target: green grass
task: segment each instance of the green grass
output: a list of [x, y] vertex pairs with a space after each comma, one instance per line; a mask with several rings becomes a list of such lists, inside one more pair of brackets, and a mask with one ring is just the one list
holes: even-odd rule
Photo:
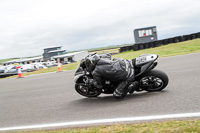
[[112, 56], [113, 58], [118, 57], [126, 59], [132, 59], [142, 54], [158, 54], [160, 58], [161, 57], [164, 57], [180, 55], [192, 53], [195, 53], [200, 52], [200, 39], [196, 39], [194, 40], [188, 41], [177, 43], [167, 45], [163, 45], [159, 47], [153, 48], [137, 51], [131, 51], [123, 52], [119, 54]]
[[[117, 54], [112, 56], [112, 58], [119, 57], [119, 58], [128, 59], [132, 59], [142, 54], [158, 54], [160, 58], [161, 57], [164, 57], [180, 55], [192, 53], [196, 53], [200, 52], [200, 39], [196, 39], [194, 40], [193, 40], [177, 43], [166, 45], [161, 46], [159, 47], [147, 49], [142, 50], [138, 51], [128, 51]], [[32, 72], [22, 74], [25, 76], [35, 74], [46, 73], [51, 72], [55, 72], [57, 71], [57, 67], [51, 67], [53, 68], [44, 69]], [[62, 65], [62, 70], [73, 70], [77, 68], [78, 62], [70, 64]], [[9, 78], [18, 77], [16, 76], [17, 75], [9, 77]]]
[[[36, 131], [28, 131], [27, 133], [200, 133], [200, 120], [183, 120], [185, 121], [180, 120], [178, 121], [174, 121], [156, 122], [143, 123], [135, 124], [123, 124], [121, 125], [117, 124], [109, 126], [101, 126], [84, 128], [66, 129], [57, 130], [53, 130], [49, 131], [50, 130]], [[20, 133], [25, 133], [27, 132], [17, 132]]]
[[134, 45], [132, 44], [121, 44], [123, 45], [114, 46], [110, 46], [97, 48], [87, 49], [86, 50], [90, 52], [98, 51], [105, 50], [114, 49], [125, 46]]
[[94, 53], [95, 52], [99, 54], [110, 53], [118, 53], [119, 48], [116, 48], [112, 49], [106, 49], [98, 51], [93, 51], [88, 53]]

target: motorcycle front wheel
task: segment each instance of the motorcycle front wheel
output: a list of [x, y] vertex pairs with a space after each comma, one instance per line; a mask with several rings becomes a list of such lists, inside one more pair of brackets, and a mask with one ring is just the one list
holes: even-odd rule
[[149, 92], [161, 91], [162, 90], [168, 85], [169, 80], [167, 74], [159, 70], [152, 70], [140, 76], [139, 85], [139, 87], [143, 90], [145, 90]]
[[75, 89], [80, 95], [91, 98], [92, 97], [96, 97], [100, 95], [101, 93], [94, 89], [89, 87], [90, 86], [78, 85], [80, 84], [75, 84]]

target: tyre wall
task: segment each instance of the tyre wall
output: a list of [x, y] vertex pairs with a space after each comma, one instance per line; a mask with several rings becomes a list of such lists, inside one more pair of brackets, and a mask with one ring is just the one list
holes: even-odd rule
[[198, 38], [200, 38], [200, 32], [191, 34], [188, 35], [178, 36], [171, 38], [164, 39], [150, 42], [144, 43], [135, 44], [130, 46], [128, 46], [120, 47], [120, 52], [129, 51], [131, 50], [136, 51], [144, 49], [152, 48], [161, 46], [162, 45], [167, 45], [171, 43], [176, 43], [190, 40]]

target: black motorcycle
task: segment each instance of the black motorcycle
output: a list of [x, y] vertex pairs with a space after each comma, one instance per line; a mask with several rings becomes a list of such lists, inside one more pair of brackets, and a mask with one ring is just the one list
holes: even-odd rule
[[[136, 87], [131, 84], [128, 88], [133, 88], [135, 89], [130, 89], [129, 93], [133, 93], [135, 91], [146, 91], [151, 92], [160, 91], [164, 89], [168, 84], [169, 80], [167, 74], [159, 70], [157, 70], [153, 69], [157, 66], [157, 62], [154, 61], [158, 59], [158, 55], [154, 54], [145, 54], [139, 56], [134, 59], [133, 58], [133, 62], [135, 73], [135, 78], [134, 82], [138, 83]], [[87, 83], [87, 80], [93, 78], [91, 73], [87, 71], [85, 64], [85, 60], [83, 59], [82, 59], [79, 64], [75, 72], [75, 78], [74, 76], [75, 86], [75, 90], [81, 95], [87, 97], [96, 97], [100, 95], [101, 93], [108, 94], [113, 94], [113, 93], [119, 82], [120, 81], [113, 81], [103, 80], [103, 89], [100, 90], [95, 88], [93, 85]]]

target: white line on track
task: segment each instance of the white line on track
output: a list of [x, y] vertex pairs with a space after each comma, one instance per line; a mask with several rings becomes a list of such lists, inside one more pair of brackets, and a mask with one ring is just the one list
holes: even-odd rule
[[140, 121], [155, 120], [166, 119], [183, 118], [200, 117], [200, 112], [196, 112], [198, 113], [193, 113], [175, 114], [163, 115], [149, 116], [131, 117], [124, 118], [120, 118], [104, 119], [95, 120], [79, 121], [70, 122], [58, 123], [46, 124], [38, 125], [22, 126], [14, 127], [10, 127], [0, 128], [0, 131], [4, 131], [19, 130], [31, 129], [52, 128], [56, 127], [71, 126], [79, 126], [84, 125], [101, 124], [109, 123], [124, 122], [129, 122]]

